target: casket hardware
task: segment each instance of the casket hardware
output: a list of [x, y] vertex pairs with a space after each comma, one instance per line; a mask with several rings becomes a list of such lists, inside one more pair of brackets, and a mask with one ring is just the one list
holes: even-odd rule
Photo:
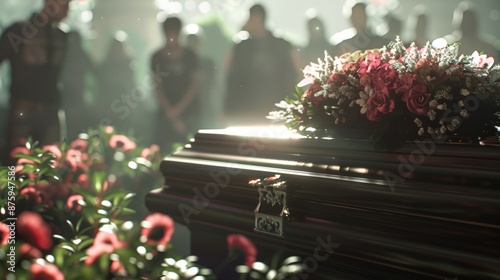
[[282, 180], [279, 175], [262, 179], [259, 179], [250, 181], [249, 184], [257, 188], [259, 195], [258, 205], [254, 211], [255, 215], [255, 224], [254, 231], [275, 236], [284, 237], [285, 225], [286, 221], [290, 215], [286, 200], [287, 190], [286, 181]]

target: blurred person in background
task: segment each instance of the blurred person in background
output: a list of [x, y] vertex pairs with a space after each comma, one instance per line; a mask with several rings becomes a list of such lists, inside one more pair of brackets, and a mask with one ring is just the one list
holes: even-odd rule
[[449, 44], [457, 42], [460, 42], [459, 50], [459, 54], [470, 55], [475, 51], [483, 52], [489, 56], [493, 56], [496, 62], [500, 60], [499, 50], [494, 47], [493, 45], [483, 38], [479, 26], [479, 22], [476, 13], [468, 2], [463, 2], [458, 5], [454, 12], [453, 19], [453, 24], [455, 31], [451, 34], [444, 37]]
[[96, 70], [99, 91], [95, 99], [95, 105], [92, 106], [95, 111], [94, 117], [98, 117], [94, 121], [94, 126], [104, 122], [113, 125], [117, 130], [129, 133], [131, 128], [130, 120], [126, 121], [130, 116], [130, 110], [134, 109], [130, 104], [137, 106], [136, 102], [132, 103], [132, 96], [135, 85], [134, 80], [134, 72], [131, 66], [133, 59], [132, 52], [126, 40], [126, 35], [123, 31], [119, 31], [111, 42], [104, 60], [98, 66]]
[[391, 41], [395, 40], [398, 35], [403, 41], [402, 36], [403, 24], [402, 20], [395, 14], [393, 13], [389, 13], [385, 16], [385, 20], [387, 23], [388, 30], [383, 36], [384, 38], [390, 41]]
[[335, 55], [338, 56], [348, 52], [352, 53], [358, 50], [362, 51], [381, 47], [388, 44], [391, 40], [384, 38], [373, 33], [368, 24], [369, 19], [366, 10], [366, 4], [362, 2], [352, 2], [348, 1], [345, 5], [351, 4], [350, 9], [349, 8], [350, 14], [346, 15], [350, 20], [352, 27], [343, 31], [339, 32], [333, 36], [333, 40], [335, 43]]
[[425, 6], [418, 6], [414, 8], [414, 13], [410, 17], [408, 21], [409, 33], [409, 37], [407, 41], [409, 46], [414, 41], [417, 47], [424, 47], [427, 42], [432, 42], [432, 40], [428, 34], [429, 21], [429, 17], [426, 12]]
[[67, 131], [67, 139], [71, 141], [77, 137], [79, 133], [90, 127], [89, 117], [89, 109], [86, 101], [85, 96], [90, 89], [89, 86], [90, 77], [95, 76], [95, 66], [90, 57], [83, 48], [82, 43], [82, 38], [79, 32], [75, 31], [69, 33], [68, 40], [68, 51], [62, 75], [62, 79], [64, 87], [62, 97], [63, 107], [66, 115]]
[[203, 51], [203, 37], [200, 32], [197, 34], [191, 34], [187, 35], [187, 47], [197, 55], [199, 63], [200, 84], [198, 88], [198, 96], [200, 107], [199, 119], [198, 128], [213, 128], [220, 127], [221, 117], [221, 102], [220, 93], [215, 91], [219, 89], [220, 80], [216, 65], [214, 60], [205, 55]]
[[312, 62], [318, 63], [318, 58], [323, 59], [324, 57], [324, 53], [326, 50], [329, 54], [333, 54], [333, 47], [328, 41], [325, 34], [325, 29], [322, 21], [316, 17], [312, 17], [307, 22], [307, 27], [309, 38], [307, 46], [300, 50], [301, 63], [303, 67], [307, 65]]
[[155, 88], [159, 109], [157, 120], [157, 126], [155, 138], [155, 142], [166, 150], [170, 150], [172, 145], [180, 142], [184, 143], [190, 133], [194, 133], [199, 123], [200, 112], [199, 101], [197, 95], [200, 81], [199, 68], [199, 61], [197, 55], [192, 50], [180, 45], [179, 39], [182, 23], [180, 19], [176, 17], [169, 17], [162, 23], [162, 30], [166, 40], [166, 44], [160, 49], [153, 54], [151, 61], [151, 69], [153, 73], [153, 81]]
[[63, 118], [64, 114], [61, 109], [61, 101], [60, 90], [58, 86], [67, 50], [67, 34], [58, 27], [58, 23], [64, 19], [68, 13], [70, 0], [45, 0], [43, 8], [34, 14], [27, 20], [14, 23], [4, 31], [0, 39], [0, 63], [6, 60], [10, 62], [11, 68], [11, 81], [8, 120], [6, 132], [7, 144], [1, 160], [3, 165], [9, 158], [9, 151], [16, 146], [23, 145], [26, 138], [31, 137], [42, 145], [50, 144], [61, 141], [64, 137], [64, 128], [60, 124], [60, 117]]
[[266, 118], [269, 112], [276, 109], [275, 104], [292, 93], [299, 79], [299, 71], [302, 66], [297, 50], [289, 43], [283, 39], [275, 37], [266, 27], [266, 11], [262, 5], [256, 4], [250, 8], [250, 16], [243, 29], [249, 34], [249, 38], [242, 41], [234, 46], [226, 58], [224, 65], [226, 71], [225, 110], [225, 125], [245, 125], [268, 124], [269, 122]]

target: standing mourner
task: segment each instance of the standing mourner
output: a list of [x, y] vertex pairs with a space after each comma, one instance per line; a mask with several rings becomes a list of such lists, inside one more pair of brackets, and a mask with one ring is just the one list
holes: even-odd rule
[[297, 51], [290, 43], [283, 39], [275, 37], [266, 26], [266, 11], [262, 5], [256, 4], [250, 8], [248, 20], [243, 28], [249, 34], [249, 38], [235, 45], [226, 58], [225, 64], [226, 76], [225, 119], [226, 125], [261, 125], [269, 122], [266, 117], [271, 110], [275, 109], [274, 104], [293, 92], [294, 86], [299, 80], [300, 59]]
[[161, 146], [169, 149], [169, 145], [179, 142], [185, 142], [188, 135], [194, 132], [198, 125], [199, 109], [197, 94], [199, 81], [198, 64], [198, 59], [195, 53], [191, 50], [180, 45], [179, 42], [179, 37], [182, 25], [180, 19], [175, 17], [170, 17], [165, 20], [163, 24], [163, 31], [167, 41], [165, 46], [153, 54], [151, 62], [151, 69], [154, 74], [153, 80], [155, 85], [159, 109], [157, 131], [156, 130], [155, 142]]
[[63, 66], [67, 47], [67, 34], [58, 27], [58, 23], [66, 17], [70, 0], [45, 0], [42, 10], [33, 14], [28, 20], [17, 22], [6, 29], [0, 39], [0, 63], [6, 60], [10, 62], [11, 68], [11, 81], [8, 120], [6, 133], [7, 141], [5, 154], [5, 161], [7, 161], [9, 151], [14, 147], [22, 143], [26, 138], [31, 137], [42, 144], [48, 144], [60, 141], [63, 129], [60, 125], [61, 105], [60, 91], [58, 87], [60, 73]]

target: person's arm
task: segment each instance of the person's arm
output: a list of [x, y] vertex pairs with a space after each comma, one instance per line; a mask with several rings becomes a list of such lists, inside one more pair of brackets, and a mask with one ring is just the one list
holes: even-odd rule
[[176, 117], [180, 116], [193, 101], [198, 93], [200, 81], [201, 77], [200, 76], [199, 64], [198, 59], [193, 52], [188, 62], [189, 68], [192, 72], [189, 81], [189, 87], [182, 97], [180, 101], [172, 108], [173, 112]]
[[15, 34], [13, 26], [8, 28], [2, 33], [2, 34], [0, 38], [0, 64], [5, 60], [11, 57], [15, 54], [14, 49], [15, 46], [18, 50], [19, 45], [23, 42], [24, 39], [18, 34]]
[[192, 74], [191, 79], [190, 86], [182, 98], [172, 110], [173, 113], [175, 117], [176, 117], [180, 116], [196, 97], [199, 86], [200, 75], [198, 71], [196, 71], [196, 72]]
[[186, 133], [187, 128], [184, 122], [179, 118], [177, 113], [175, 112], [166, 96], [160, 86], [160, 77], [153, 72], [153, 76], [154, 86], [158, 102], [159, 102], [160, 109], [168, 120], [171, 121], [175, 129], [180, 133]]
[[153, 77], [152, 78], [154, 82], [154, 87], [158, 102], [161, 110], [165, 115], [168, 119], [172, 119], [174, 116], [172, 112], [172, 108], [168, 99], [163, 91], [160, 86], [160, 83], [161, 79], [157, 74], [153, 73]]
[[159, 108], [163, 113], [167, 119], [171, 120], [176, 117], [172, 111], [173, 108], [171, 104], [161, 86], [164, 77], [170, 73], [162, 73], [157, 60], [158, 52], [151, 58], [151, 68], [152, 78], [153, 84], [157, 99], [159, 103]]

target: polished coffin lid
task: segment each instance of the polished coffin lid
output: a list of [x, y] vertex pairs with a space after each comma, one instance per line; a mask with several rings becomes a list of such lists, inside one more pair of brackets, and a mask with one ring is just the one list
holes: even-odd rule
[[[188, 225], [196, 236], [197, 230], [214, 237], [233, 232], [247, 235], [262, 249], [259, 259], [264, 255], [285, 247], [290, 253], [315, 259], [319, 271], [326, 267], [329, 274], [364, 279], [399, 279], [403, 277], [416, 277], [420, 279], [494, 279], [500, 276], [500, 253], [497, 248], [500, 242], [500, 148], [497, 139], [487, 144], [453, 143], [436, 143], [430, 139], [407, 143], [400, 149], [393, 151], [374, 150], [369, 141], [356, 139], [306, 138], [290, 133], [286, 128], [269, 126], [200, 131], [188, 145], [162, 160], [161, 170], [165, 178], [165, 187], [151, 192], [146, 196], [146, 204], [151, 211], [167, 213], [178, 222]], [[286, 183], [287, 213], [282, 236], [255, 231], [259, 190], [250, 181], [276, 175]], [[193, 251], [203, 255], [203, 249], [194, 244]]]

